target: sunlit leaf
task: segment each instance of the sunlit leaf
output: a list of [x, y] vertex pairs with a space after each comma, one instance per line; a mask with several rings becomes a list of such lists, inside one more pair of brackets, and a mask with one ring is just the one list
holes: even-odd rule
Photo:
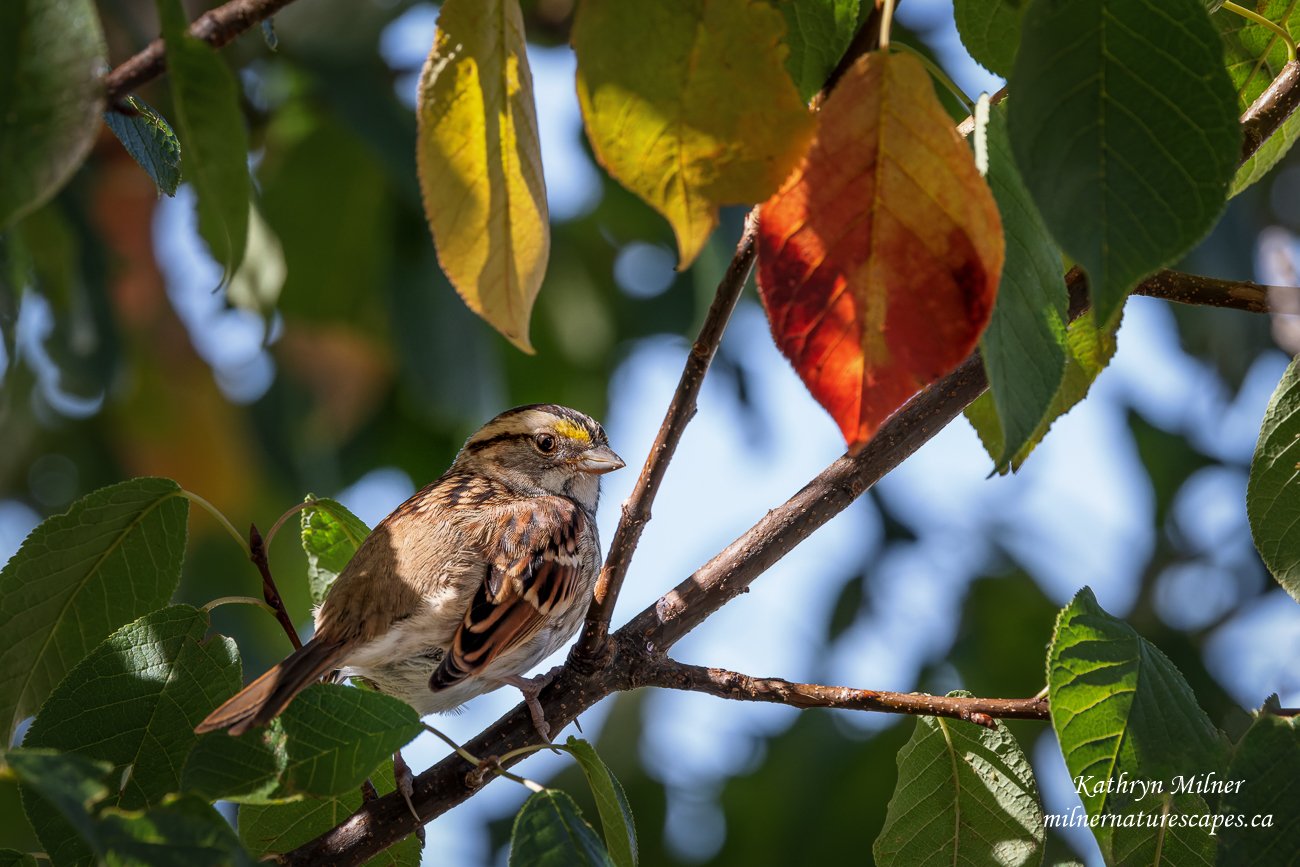
[[0, 231], [48, 200], [68, 179], [85, 158], [95, 139], [103, 106], [101, 72], [107, 61], [104, 37], [93, 0], [4, 0], [0, 5], [0, 179]]
[[516, 818], [512, 832], [509, 862], [510, 867], [613, 867], [613, 863], [594, 830], [587, 822], [572, 799], [563, 791], [549, 789], [533, 794], [524, 804]]
[[1031, 766], [1020, 746], [1000, 720], [993, 729], [947, 718], [920, 716], [909, 743], [897, 754], [898, 780], [882, 830], [872, 849], [880, 867], [929, 863], [962, 864], [1038, 865], [1042, 860], [1045, 834], [1043, 814]]
[[188, 24], [180, 0], [156, 0], [166, 49], [166, 61], [177, 128], [185, 151], [185, 177], [195, 186], [198, 202], [199, 231], [215, 259], [222, 265], [227, 280], [243, 262], [247, 241], [251, 187], [247, 168], [248, 138], [240, 105], [240, 91], [237, 81], [213, 47], [187, 34]]
[[101, 489], [77, 501], [66, 513], [48, 519], [35, 529], [0, 573], [0, 633], [6, 637], [0, 649], [0, 727], [6, 734], [44, 700], [61, 678], [115, 628], [165, 604], [178, 584], [187, 533], [188, 503], [175, 483], [168, 479], [140, 478]]
[[[1228, 12], [1214, 14], [1213, 19], [1224, 40], [1226, 69], [1236, 90], [1238, 110], [1243, 113], [1269, 85], [1287, 62], [1286, 46], [1274, 31], [1239, 15]], [[1300, 112], [1294, 112], [1283, 123], [1280, 129], [1263, 142], [1255, 154], [1241, 166], [1233, 178], [1230, 195], [1236, 195], [1261, 178], [1288, 153], [1300, 134]], [[1300, 37], [1300, 4], [1292, 0], [1253, 0], [1242, 5], [1284, 28], [1295, 38]]]
[[301, 537], [308, 564], [308, 580], [313, 602], [318, 605], [323, 602], [331, 586], [371, 530], [345, 507], [335, 500], [308, 495], [307, 500], [311, 505], [304, 508], [301, 514]]
[[1009, 131], [1017, 163], [1044, 220], [1064, 251], [1088, 273], [1094, 315], [1103, 327], [1112, 324], [1132, 287], [1142, 278], [1184, 254], [1210, 230], [1220, 214], [1240, 155], [1241, 139], [1236, 98], [1223, 65], [1223, 44], [1199, 0], [1055, 0], [1030, 4], [1022, 21], [1022, 35], [1010, 81]]
[[587, 741], [570, 736], [564, 747], [578, 762], [589, 784], [600, 815], [607, 850], [616, 867], [635, 867], [638, 861], [637, 842], [634, 819], [623, 788], [592, 745]]
[[110, 867], [136, 867], [141, 864], [150, 867], [252, 867], [254, 860], [243, 848], [234, 830], [214, 806], [193, 796], [182, 796], [150, 810], [133, 812], [108, 810], [101, 819], [99, 832], [109, 850], [106, 862]]
[[763, 208], [758, 240], [759, 287], [776, 342], [814, 396], [834, 417], [851, 448], [868, 441], [883, 420], [919, 390], [952, 369], [972, 351], [991, 313], [1003, 262], [1003, 237], [997, 207], [968, 150], [936, 98], [927, 71], [913, 56], [876, 53], [860, 59], [837, 85], [819, 114], [817, 135], [804, 161]]
[[773, 192], [799, 160], [812, 130], [812, 118], [784, 66], [787, 51], [781, 42], [785, 26], [781, 13], [762, 0], [673, 0], [642, 4], [611, 0], [584, 0], [577, 10], [572, 37], [578, 63], [577, 84], [586, 130], [596, 156], [611, 175], [666, 218], [677, 236], [680, 269], [692, 264], [716, 225], [719, 205], [761, 201]]
[[419, 94], [417, 162], [426, 213], [442, 268], [468, 306], [522, 350], [530, 353], [529, 324], [533, 304], [545, 275], [551, 240], [531, 76], [527, 60], [522, 17], [517, 0], [448, 0], [442, 5], [435, 42], [422, 73]]
[[[1048, 659], [1048, 684], [1052, 721], [1071, 779], [1083, 781], [1076, 786], [1088, 815], [1171, 812], [1204, 815], [1210, 809], [1198, 794], [1155, 793], [1116, 785], [1121, 779], [1166, 781], [1213, 772], [1221, 776], [1226, 769], [1226, 740], [1206, 716], [1180, 672], [1161, 651], [1143, 639], [1130, 626], [1110, 616], [1098, 604], [1090, 589], [1084, 588], [1059, 615]], [[1170, 863], [1199, 863], [1198, 856], [1211, 863], [1214, 843], [1208, 827], [1129, 825], [1121, 828], [1100, 824], [1092, 829], [1109, 863], [1151, 863], [1161, 849]]]
[[1246, 499], [1247, 514], [1255, 544], [1265, 564], [1277, 580], [1293, 598], [1300, 600], [1300, 535], [1295, 531], [1300, 519], [1300, 360], [1293, 360], [1273, 394], [1265, 415], [1251, 466]]
[[165, 118], [142, 100], [132, 96], [123, 100], [135, 113], [110, 110], [104, 114], [105, 122], [121, 142], [126, 150], [149, 175], [161, 192], [173, 197], [181, 179], [181, 153], [179, 141]]

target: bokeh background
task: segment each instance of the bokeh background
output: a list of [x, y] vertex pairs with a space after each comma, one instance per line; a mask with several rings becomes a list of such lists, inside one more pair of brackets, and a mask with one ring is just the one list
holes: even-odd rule
[[[466, 310], [440, 272], [422, 215], [413, 161], [415, 83], [436, 24], [437, 5], [390, 0], [300, 0], [276, 18], [277, 52], [254, 30], [223, 52], [242, 79], [260, 213], [246, 266], [227, 295], [196, 233], [191, 191], [163, 199], [107, 131], [72, 184], [23, 229], [35, 255], [35, 280], [0, 317], [14, 327], [0, 350], [0, 561], [38, 521], [90, 490], [134, 475], [167, 475], [210, 500], [236, 523], [267, 526], [307, 492], [338, 497], [371, 525], [446, 467], [465, 436], [503, 407], [542, 400], [570, 404], [604, 419], [613, 446], [636, 468], [645, 457], [695, 331], [738, 236], [742, 210], [730, 210], [695, 268], [678, 274], [668, 225], [601, 172], [582, 136], [567, 38], [569, 0], [525, 1], [553, 231], [551, 265], [532, 324], [537, 357], [522, 356]], [[1290, 321], [1133, 298], [1127, 307], [1116, 360], [1015, 477], [989, 477], [991, 462], [961, 419], [674, 649], [677, 658], [762, 675], [884, 689], [1026, 697], [1039, 690], [1054, 613], [1083, 584], [1174, 659], [1215, 721], [1235, 736], [1269, 692], [1300, 705], [1300, 608], [1270, 580], [1252, 548], [1243, 505], [1248, 467], [1266, 402], [1297, 343]], [[687, 693], [620, 694], [583, 715], [580, 723], [622, 780], [635, 810], [644, 864], [866, 863], [896, 779], [894, 755], [913, 728], [908, 718], [739, 704]], [[621, 622], [683, 578], [842, 452], [840, 435], [775, 350], [752, 287], [740, 303], [637, 554], [615, 621]], [[1184, 268], [1217, 276], [1295, 285], [1300, 213], [1300, 160], [1295, 156], [1238, 198]], [[429, 827], [426, 865], [503, 864], [511, 817], [528, 792], [503, 780]], [[182, 600], [260, 593], [257, 574], [213, 520], [195, 509]], [[970, 94], [1001, 86], [968, 58], [953, 28], [950, 2], [904, 2], [898, 38], [931, 52]], [[226, 605], [215, 612], [216, 627], [238, 638], [250, 676], [289, 651], [276, 623], [255, 609]], [[1033, 760], [1047, 810], [1066, 813], [1077, 802], [1048, 727], [1020, 722], [1012, 726]], [[99, 0], [114, 60], [125, 59], [157, 32], [152, 1]], [[289, 532], [275, 540], [272, 563], [296, 619], [310, 628], [303, 558]], [[518, 701], [504, 690], [434, 723], [463, 741]], [[521, 771], [587, 798], [580, 777], [563, 757], [532, 757]], [[636, 471], [607, 476], [601, 536], [608, 541]], [[1100, 863], [1087, 832], [1052, 837], [1049, 857]], [[423, 737], [405, 752], [418, 771], [446, 753], [438, 741]], [[170, 107], [164, 82], [140, 92], [166, 115]], [[0, 815], [16, 815], [15, 792], [0, 785]], [[4, 845], [32, 846], [15, 825]]]

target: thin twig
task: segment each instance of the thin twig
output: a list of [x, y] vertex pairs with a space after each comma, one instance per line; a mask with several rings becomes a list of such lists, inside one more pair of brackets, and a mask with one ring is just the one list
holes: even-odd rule
[[[269, 18], [294, 0], [231, 0], [223, 5], [206, 12], [190, 25], [189, 34], [217, 48], [226, 45], [243, 32]], [[158, 76], [165, 70], [165, 53], [163, 40], [159, 38], [152, 41], [146, 48], [114, 68], [104, 78], [105, 97], [109, 106], [114, 106], [131, 91]]]
[[621, 518], [596, 585], [582, 634], [573, 651], [572, 658], [578, 664], [598, 661], [607, 649], [608, 627], [624, 579], [644, 527], [651, 517], [652, 505], [685, 428], [696, 412], [697, 400], [704, 377], [716, 353], [724, 331], [754, 265], [758, 207], [747, 214], [734, 256], [721, 281], [700, 331], [689, 353], [677, 387], [631, 496], [623, 505]]
[[263, 581], [263, 592], [267, 603], [273, 610], [276, 618], [283, 628], [295, 650], [302, 649], [302, 643], [277, 588], [270, 569], [264, 540], [255, 524], [250, 524], [249, 538], [250, 560], [257, 566]]
[[[984, 371], [978, 355], [970, 357], [952, 373], [927, 387], [888, 421], [858, 456], [839, 458], [790, 501], [776, 509], [694, 575], [611, 635], [615, 655], [603, 669], [587, 674], [567, 664], [540, 697], [547, 719], [557, 731], [611, 692], [631, 688], [630, 668], [646, 655], [661, 652], [737, 593], [742, 592], [754, 578], [942, 429], [985, 389]], [[364, 806], [340, 825], [277, 859], [284, 864], [359, 865], [415, 830], [402, 798], [388, 795]], [[416, 777], [413, 800], [423, 822], [429, 821], [477, 792], [465, 779], [470, 766], [458, 756], [448, 757]], [[1241, 118], [1247, 137], [1243, 161], [1280, 127], [1300, 100], [1300, 68], [1283, 74], [1284, 85], [1273, 84]], [[521, 704], [464, 745], [475, 755], [501, 755], [537, 740], [527, 708]], [[1228, 297], [1221, 306], [1252, 310], [1251, 304]], [[693, 594], [694, 581], [708, 579], [708, 590]], [[1072, 283], [1081, 290], [1085, 281], [1080, 274]], [[1152, 295], [1165, 291], [1155, 284]]]
[[862, 711], [949, 717], [988, 726], [997, 718], [1049, 719], [1049, 708], [1045, 698], [1016, 699], [936, 696], [917, 693], [901, 693], [799, 683], [777, 678], [758, 678], [728, 670], [691, 665], [664, 657], [635, 668], [633, 679], [636, 684], [705, 693], [726, 699], [775, 703], [798, 708], [836, 708]]

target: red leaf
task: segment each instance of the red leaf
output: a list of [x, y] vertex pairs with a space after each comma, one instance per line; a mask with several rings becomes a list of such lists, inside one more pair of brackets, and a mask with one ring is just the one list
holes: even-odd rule
[[862, 446], [886, 419], [922, 387], [951, 371], [973, 350], [991, 314], [1004, 256], [1001, 222], [994, 200], [969, 152], [935, 95], [927, 71], [911, 56], [874, 53], [859, 60], [840, 82], [820, 111], [816, 136], [800, 166], [762, 207], [759, 234], [759, 288], [776, 342], [811, 392], [837, 421], [851, 449]]

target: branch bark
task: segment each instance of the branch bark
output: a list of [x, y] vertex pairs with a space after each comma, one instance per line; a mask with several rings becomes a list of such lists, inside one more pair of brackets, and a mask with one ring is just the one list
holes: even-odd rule
[[901, 693], [797, 683], [778, 678], [758, 678], [732, 671], [685, 664], [668, 658], [658, 658], [648, 662], [633, 672], [634, 685], [700, 692], [726, 699], [774, 703], [800, 708], [832, 708], [901, 714], [943, 716], [991, 727], [995, 718], [1046, 719], [1050, 716], [1046, 698], [1015, 699], [935, 696], [918, 693]]
[[[272, 16], [294, 0], [231, 0], [221, 6], [207, 11], [190, 25], [189, 34], [217, 48], [223, 47], [240, 34]], [[144, 49], [111, 70], [104, 78], [105, 95], [108, 105], [113, 106], [136, 88], [158, 76], [165, 70], [164, 41], [160, 38], [154, 40]]]

